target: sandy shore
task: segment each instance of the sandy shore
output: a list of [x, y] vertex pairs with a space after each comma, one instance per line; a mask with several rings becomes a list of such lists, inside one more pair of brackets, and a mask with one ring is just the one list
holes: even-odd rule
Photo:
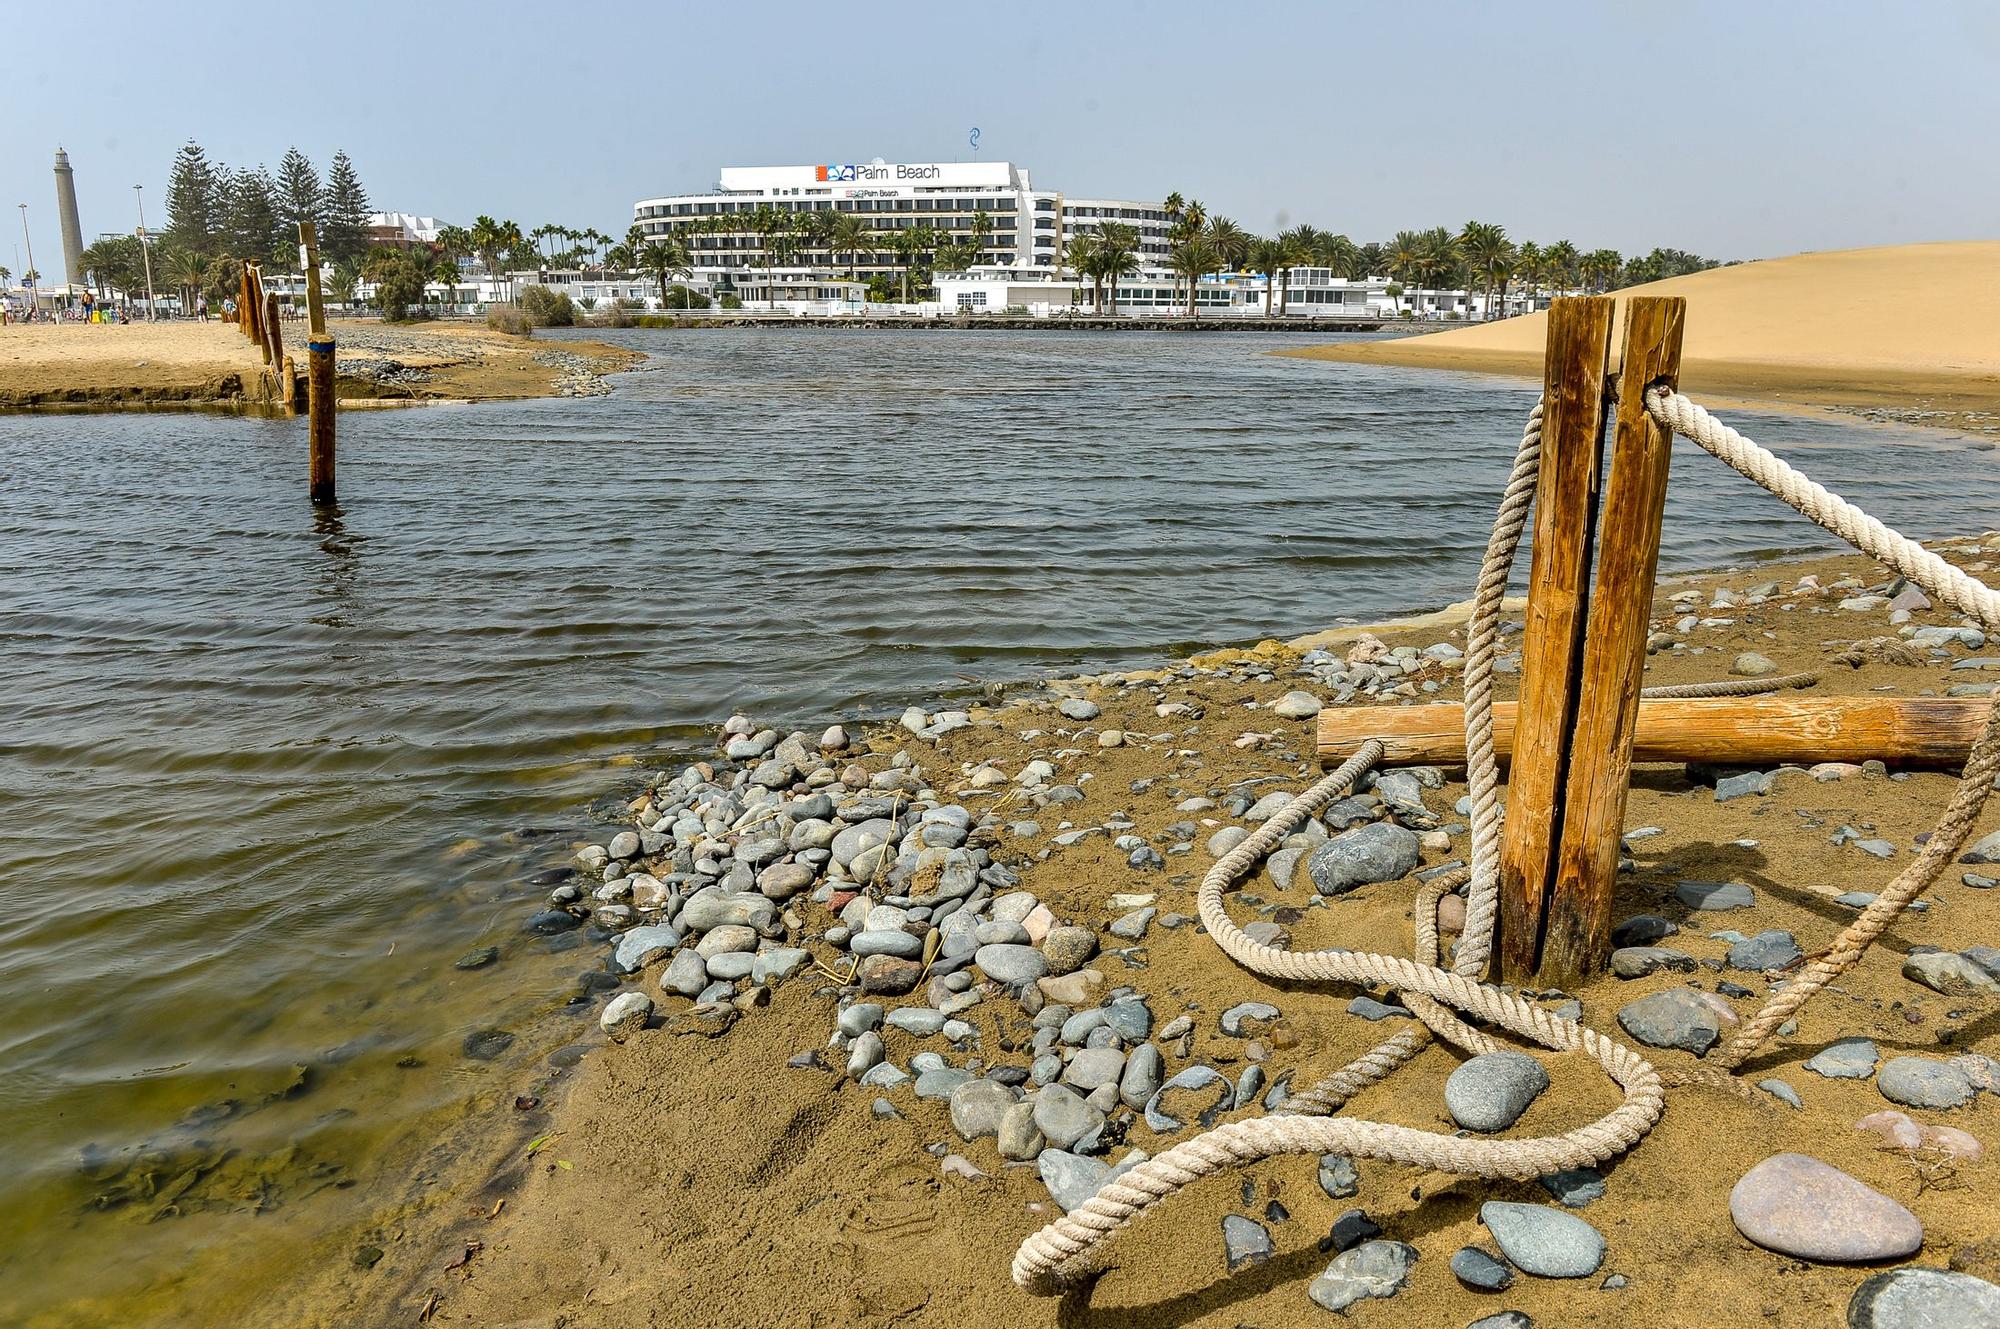
[[[0, 329], [0, 409], [127, 408], [239, 405], [259, 396], [257, 385], [263, 364], [260, 352], [232, 324], [217, 320], [208, 323], [12, 324]], [[336, 338], [337, 394], [344, 403], [434, 400], [498, 400], [555, 395], [588, 385], [595, 375], [631, 367], [644, 356], [598, 342], [515, 338], [470, 325], [442, 323], [391, 326], [365, 320], [335, 320], [330, 329]], [[285, 343], [303, 373], [305, 323], [284, 324]]]
[[[1730, 1222], [1728, 1190], [1755, 1163], [1783, 1150], [1810, 1153], [1909, 1207], [1924, 1224], [1924, 1248], [1906, 1263], [2000, 1278], [2000, 1220], [1989, 1201], [1997, 1165], [1891, 1148], [1853, 1123], [1892, 1106], [1871, 1079], [1826, 1079], [1801, 1064], [1840, 1037], [1869, 1037], [1886, 1058], [2000, 1051], [2000, 1004], [1991, 996], [1941, 996], [1899, 972], [1906, 952], [2000, 943], [2000, 895], [1953, 865], [1928, 900], [1749, 1067], [1796, 1090], [1803, 1107], [1676, 1087], [1653, 1134], [1606, 1168], [1605, 1195], [1577, 1211], [1609, 1241], [1602, 1268], [1577, 1280], [1517, 1276], [1507, 1292], [1476, 1293], [1448, 1272], [1454, 1251], [1494, 1245], [1477, 1214], [1487, 1199], [1551, 1203], [1537, 1183], [1485, 1182], [1364, 1159], [1353, 1195], [1328, 1195], [1310, 1158], [1273, 1159], [1194, 1186], [1114, 1241], [1096, 1285], [1061, 1302], [1027, 1298], [1007, 1278], [1014, 1247], [1055, 1212], [1034, 1162], [1005, 1163], [991, 1138], [961, 1139], [944, 1101], [846, 1079], [847, 1039], [829, 1040], [849, 959], [824, 937], [836, 920], [816, 898], [793, 897], [788, 935], [818, 963], [739, 1001], [745, 1013], [713, 1038], [662, 983], [664, 955], [622, 986], [659, 1002], [652, 1026], [520, 1088], [542, 1100], [531, 1113], [496, 1112], [493, 1130], [527, 1138], [489, 1176], [460, 1180], [389, 1237], [371, 1271], [344, 1270], [285, 1311], [290, 1323], [407, 1323], [422, 1311], [439, 1323], [503, 1325], [1239, 1326], [1320, 1322], [1306, 1289], [1328, 1264], [1333, 1221], [1355, 1207], [1418, 1258], [1404, 1291], [1348, 1311], [1356, 1324], [1460, 1325], [1511, 1307], [1546, 1325], [1835, 1323], [1871, 1268], [1807, 1262], [1755, 1247]], [[1225, 806], [1190, 814], [1185, 799], [1301, 790], [1317, 773], [1310, 720], [1278, 719], [1268, 704], [1301, 686], [1299, 647], [1272, 642], [1171, 668], [1028, 688], [967, 712], [968, 726], [926, 738], [889, 724], [862, 731], [837, 763], [885, 773], [910, 763], [941, 799], [998, 813], [982, 842], [1054, 916], [1098, 934], [1093, 1003], [1126, 986], [1148, 999], [1168, 1075], [1201, 1064], [1235, 1080], [1253, 1064], [1307, 1084], [1402, 1026], [1349, 1014], [1356, 989], [1270, 983], [1236, 967], [1190, 919], [1209, 835], [1248, 822]], [[1618, 879], [1616, 915], [1664, 914], [1695, 970], [1586, 982], [1574, 995], [1588, 1025], [1629, 1043], [1616, 1014], [1639, 996], [1696, 987], [1747, 1017], [1772, 986], [1765, 975], [1724, 967], [1719, 929], [1785, 929], [1811, 954], [1855, 915], [1834, 896], [1880, 889], [1934, 822], [1955, 781], [1945, 773], [1780, 775], [1768, 794], [1725, 801], [1679, 766], [1638, 770], [1627, 814], [1635, 868]], [[1681, 577], [1659, 588], [1656, 627], [1674, 640], [1649, 659], [1649, 685], [1725, 677], [1739, 651], [1827, 674], [1821, 692], [1918, 694], [1992, 683], [1995, 667], [1950, 668], [1982, 652], [1963, 648], [1829, 667], [1828, 657], [1858, 641], [1897, 636], [1884, 604], [1840, 608], [1890, 575], [1856, 556]], [[1231, 900], [1236, 919], [1276, 921], [1293, 945], [1409, 953], [1411, 882], [1387, 882], [1321, 901], [1301, 874], [1289, 889], [1261, 873]], [[1004, 991], [981, 991], [961, 1041], [886, 1028], [886, 1059], [901, 1067], [925, 1052], [968, 1070], [1029, 1064], [1030, 1019]], [[1441, 1090], [1461, 1056], [1436, 1044], [1347, 1109], [1353, 1117], [1449, 1131]], [[1508, 1135], [1556, 1134], [1604, 1113], [1617, 1097], [1595, 1065], [1545, 1056], [1554, 1082]], [[1466, 856], [1459, 781], [1423, 793], [1445, 834], [1421, 855], [1426, 866]], [[1754, 908], [1694, 914], [1673, 893], [1682, 879], [1745, 883]], [[1039, 758], [1078, 796], [1047, 801], [1012, 780], [982, 796], [974, 772], [989, 765], [1011, 777]], [[1228, 1271], [1221, 1224], [1234, 1214], [1268, 1233], [1270, 1258]], [[1253, 1044], [1218, 1028], [1221, 1012], [1252, 999], [1279, 1007], [1283, 1023]], [[1461, 628], [1435, 617], [1378, 634], [1387, 646], [1463, 645]], [[1165, 864], [1136, 868], [1111, 835], [1058, 836], [1059, 830], [1129, 823]], [[1913, 1118], [1994, 1138], [1990, 1098]], [[2000, 564], [2000, 534], [1947, 546], [1949, 556], [1989, 581]], [[1142, 1117], [1114, 1113], [1122, 1143], [1154, 1154], [1194, 1132], [1155, 1133]], [[1458, 696], [1457, 673], [1443, 664], [1412, 676], [1411, 692], [1430, 700]], [[1148, 898], [1159, 913], [1133, 937], [1124, 893]], [[1887, 862], [1846, 841], [1842, 827], [1888, 842]], [[1102, 712], [1083, 723], [1057, 709], [1063, 698], [1085, 698]], [[879, 999], [894, 1010], [940, 999], [935, 989]], [[1648, 1050], [1663, 1070], [1697, 1064], [1687, 1052]], [[1158, 1027], [1184, 1014], [1193, 1026], [1183, 1039]], [[2000, 828], [1998, 804], [1980, 817], [1977, 835]], [[1915, 624], [1951, 624], [1952, 615], [1919, 610]]]
[[[1689, 304], [1681, 384], [1692, 395], [1792, 406], [1828, 407], [1913, 423], [2000, 435], [2000, 326], [1979, 293], [2000, 289], [2000, 242], [1963, 242], [1815, 253], [1720, 268], [1614, 293], [1621, 303], [1632, 294], [1684, 296]], [[1319, 359], [1540, 377], [1547, 316], [1540, 314], [1391, 341], [1303, 348], [1283, 354]]]

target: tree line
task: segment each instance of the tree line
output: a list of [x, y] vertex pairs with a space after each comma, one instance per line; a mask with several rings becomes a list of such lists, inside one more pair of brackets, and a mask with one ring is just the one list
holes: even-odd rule
[[[235, 296], [242, 259], [264, 262], [288, 271], [297, 266], [298, 223], [315, 222], [322, 256], [337, 265], [357, 263], [368, 249], [367, 223], [372, 207], [354, 164], [344, 151], [337, 151], [323, 179], [298, 147], [288, 148], [275, 175], [264, 166], [234, 169], [212, 159], [191, 139], [178, 150], [170, 169], [166, 199], [167, 221], [152, 255], [155, 288], [178, 289], [185, 307], [204, 294], [217, 301]], [[103, 239], [86, 248], [81, 262], [101, 294], [112, 288], [130, 292], [144, 289], [144, 256], [136, 236]]]

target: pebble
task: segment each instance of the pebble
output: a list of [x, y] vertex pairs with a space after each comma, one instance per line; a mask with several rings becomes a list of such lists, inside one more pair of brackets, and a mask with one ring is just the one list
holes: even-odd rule
[[1897, 1056], [1883, 1063], [1876, 1078], [1877, 1088], [1884, 1097], [1902, 1105], [1934, 1109], [1955, 1109], [1971, 1102], [1976, 1091], [1965, 1071], [1957, 1065], [1914, 1056]]
[[1145, 1043], [1133, 1049], [1126, 1059], [1119, 1083], [1119, 1096], [1121, 1103], [1135, 1111], [1141, 1111], [1160, 1087], [1164, 1073], [1164, 1059], [1159, 1049], [1151, 1043]]
[[1766, 972], [1786, 969], [1804, 957], [1791, 932], [1768, 928], [1747, 940], [1733, 944], [1727, 954], [1727, 962], [1733, 968], [1749, 972]]
[[1318, 698], [1304, 691], [1290, 691], [1270, 706], [1271, 712], [1285, 719], [1306, 719], [1318, 714], [1322, 708], [1322, 704]]
[[1785, 1081], [1774, 1078], [1767, 1078], [1757, 1082], [1757, 1087], [1761, 1089], [1796, 1109], [1803, 1109], [1803, 1103], [1797, 1091]]
[[1031, 946], [1015, 944], [981, 945], [975, 952], [974, 961], [984, 974], [995, 981], [1012, 986], [1031, 982], [1044, 976], [1048, 971], [1048, 965], [1042, 953]]
[[961, 1138], [969, 1142], [989, 1136], [997, 1136], [1002, 1119], [1017, 1101], [1015, 1091], [991, 1079], [973, 1079], [961, 1084], [950, 1093], [949, 1114], [954, 1128]]
[[1233, 1214], [1224, 1217], [1221, 1222], [1225, 1251], [1227, 1269], [1233, 1271], [1245, 1265], [1262, 1263], [1270, 1259], [1274, 1248], [1268, 1229], [1251, 1219]]
[[1594, 1168], [1583, 1167], [1545, 1174], [1537, 1178], [1540, 1185], [1561, 1204], [1568, 1208], [1583, 1208], [1605, 1195], [1605, 1181], [1603, 1175]]
[[1725, 802], [1744, 797], [1768, 795], [1774, 782], [1773, 773], [1752, 771], [1723, 777], [1716, 780], [1714, 798], [1716, 802]]
[[1820, 1262], [1861, 1262], [1906, 1257], [1921, 1248], [1924, 1230], [1915, 1215], [1896, 1201], [1822, 1161], [1797, 1153], [1780, 1153], [1764, 1160], [1744, 1174], [1730, 1192], [1730, 1214], [1737, 1227], [1750, 1241], [1778, 1253]]
[[1613, 927], [1611, 937], [1613, 946], [1619, 948], [1646, 948], [1667, 937], [1679, 933], [1678, 925], [1660, 915], [1642, 914], [1627, 918]]
[[1070, 974], [1082, 968], [1096, 952], [1098, 943], [1095, 934], [1089, 929], [1073, 925], [1058, 925], [1050, 929], [1042, 944], [1042, 955], [1049, 974], [1059, 976]]
[[[1246, 1001], [1236, 1005], [1223, 1012], [1219, 1022], [1221, 1030], [1227, 1036], [1239, 1038], [1251, 1037], [1261, 1031], [1261, 1026], [1281, 1018], [1279, 1009], [1268, 1004], [1254, 1001]], [[1246, 1028], [1246, 1024], [1257, 1027]]]
[[1010, 1161], [1027, 1161], [1036, 1158], [1046, 1146], [1046, 1140], [1034, 1121], [1034, 1102], [1023, 1100], [1015, 1103], [1003, 1114], [997, 1130], [996, 1144], [1001, 1157]]
[[1451, 1271], [1456, 1277], [1469, 1286], [1482, 1291], [1499, 1291], [1511, 1286], [1514, 1280], [1513, 1271], [1490, 1254], [1474, 1246], [1467, 1246], [1456, 1252], [1450, 1262]]
[[1753, 907], [1755, 896], [1751, 888], [1740, 883], [1690, 880], [1680, 880], [1676, 885], [1675, 896], [1684, 905], [1693, 910], [1723, 911]]
[[613, 952], [612, 968], [619, 973], [633, 973], [646, 965], [673, 952], [679, 945], [682, 938], [678, 930], [664, 925], [646, 925], [633, 928], [621, 935]]
[[1359, 1173], [1352, 1159], [1344, 1155], [1328, 1154], [1320, 1157], [1317, 1172], [1317, 1179], [1325, 1194], [1331, 1198], [1347, 1198], [1356, 1195], [1359, 1189]]
[[1517, 1310], [1508, 1309], [1481, 1318], [1469, 1324], [1468, 1329], [1534, 1329], [1534, 1321], [1528, 1314]]
[[1098, 718], [1101, 714], [1101, 708], [1096, 703], [1083, 698], [1072, 697], [1063, 699], [1058, 705], [1058, 711], [1066, 718], [1080, 722], [1085, 722]]
[[1969, 1274], [1919, 1267], [1907, 1267], [1873, 1275], [1859, 1284], [1847, 1307], [1847, 1329], [1991, 1329], [2000, 1323], [2000, 1287]]
[[1610, 958], [1610, 967], [1613, 974], [1619, 978], [1630, 979], [1646, 976], [1656, 972], [1693, 972], [1697, 966], [1694, 957], [1676, 949], [1654, 946], [1625, 946], [1613, 951]]
[[1732, 663], [1730, 670], [1730, 674], [1747, 677], [1763, 677], [1776, 673], [1779, 667], [1776, 663], [1758, 652], [1746, 651], [1737, 655]]
[[1645, 996], [1620, 1008], [1616, 1019], [1629, 1035], [1651, 1047], [1681, 1049], [1701, 1056], [1720, 1041], [1723, 1027], [1739, 1023], [1739, 1017], [1720, 997], [1688, 989], [1676, 989]]
[[1077, 1053], [1064, 1072], [1063, 1082], [1087, 1094], [1107, 1084], [1117, 1084], [1123, 1072], [1126, 1056], [1118, 1047], [1086, 1047]]
[[1206, 1129], [1229, 1107], [1234, 1097], [1234, 1088], [1225, 1077], [1208, 1065], [1196, 1065], [1185, 1068], [1166, 1081], [1144, 1108], [1143, 1113], [1147, 1126], [1159, 1135], [1181, 1130], [1192, 1121]]
[[1050, 1144], [1059, 1150], [1069, 1150], [1102, 1128], [1106, 1115], [1072, 1090], [1060, 1084], [1050, 1084], [1043, 1087], [1035, 1097], [1034, 1124]]
[[1336, 1256], [1307, 1289], [1311, 1300], [1325, 1309], [1337, 1313], [1362, 1300], [1391, 1297], [1402, 1289], [1418, 1256], [1416, 1249], [1404, 1243], [1379, 1239], [1368, 1241]]
[[1602, 1265], [1607, 1243], [1594, 1225], [1554, 1207], [1488, 1200], [1481, 1206], [1480, 1217], [1509, 1261], [1524, 1272], [1541, 1277], [1568, 1278], [1591, 1275]]
[[632, 1032], [643, 1028], [654, 1011], [654, 1003], [650, 997], [638, 991], [627, 991], [612, 999], [601, 1014], [600, 1025], [613, 1041], [622, 1044]]
[[1420, 842], [1416, 834], [1404, 828], [1384, 823], [1374, 823], [1338, 833], [1314, 851], [1307, 860], [1307, 869], [1319, 894], [1332, 897], [1366, 884], [1397, 880], [1408, 874], [1420, 862]]
[[1842, 1079], [1865, 1079], [1872, 1075], [1880, 1058], [1879, 1049], [1870, 1039], [1859, 1037], [1849, 1037], [1837, 1040], [1803, 1063], [1805, 1069], [1827, 1078]]
[[1345, 1251], [1382, 1234], [1382, 1229], [1359, 1208], [1351, 1208], [1342, 1212], [1333, 1223], [1327, 1237], [1320, 1242], [1320, 1250]]
[[1536, 1058], [1518, 1052], [1504, 1051], [1474, 1056], [1450, 1073], [1443, 1092], [1448, 1111], [1460, 1127], [1481, 1132], [1497, 1132], [1511, 1127], [1550, 1083], [1546, 1070]]

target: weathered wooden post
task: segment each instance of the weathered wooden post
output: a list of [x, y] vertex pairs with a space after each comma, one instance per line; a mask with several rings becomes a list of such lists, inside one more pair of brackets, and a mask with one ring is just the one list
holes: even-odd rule
[[1581, 661], [1583, 684], [1569, 741], [1571, 754], [1539, 971], [1542, 981], [1562, 982], [1603, 969], [1609, 957], [1613, 886], [1617, 872], [1669, 469], [1672, 435], [1649, 415], [1642, 398], [1647, 387], [1660, 381], [1677, 388], [1686, 301], [1671, 297], [1633, 297], [1627, 302], [1610, 474], [1598, 523], [1597, 564]]
[[266, 362], [271, 366], [274, 376], [282, 370], [284, 358], [283, 353], [282, 331], [279, 318], [279, 298], [276, 293], [266, 291], [263, 300], [263, 314], [265, 334], [265, 348]]
[[248, 338], [252, 337], [251, 308], [251, 266], [247, 260], [239, 260], [239, 293], [237, 311], [240, 331]]
[[283, 359], [281, 391], [283, 402], [290, 413], [296, 414], [298, 409], [297, 390], [297, 373], [294, 357], [288, 354]]
[[335, 502], [335, 341], [326, 328], [316, 238], [316, 225], [311, 222], [300, 222], [299, 229], [302, 265], [306, 272], [309, 325], [308, 348], [309, 500], [317, 505]]
[[1570, 731], [1577, 708], [1591, 550], [1593, 500], [1599, 475], [1607, 366], [1614, 305], [1606, 296], [1557, 299], [1550, 309], [1545, 356], [1544, 416], [1515, 748], [1501, 851], [1498, 945], [1503, 975], [1516, 981], [1533, 975], [1539, 961], [1549, 880], [1560, 835]]

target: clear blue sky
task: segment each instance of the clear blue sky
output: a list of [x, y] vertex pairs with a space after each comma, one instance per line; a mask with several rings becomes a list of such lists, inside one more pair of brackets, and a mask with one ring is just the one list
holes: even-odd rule
[[[167, 165], [189, 136], [230, 165], [276, 162], [295, 143], [323, 170], [336, 147], [353, 157], [376, 205], [466, 222], [479, 213], [623, 233], [635, 198], [708, 187], [720, 165], [963, 158], [976, 125], [983, 157], [1027, 165], [1038, 185], [1078, 193], [1154, 199], [1176, 189], [1260, 232], [1303, 220], [1368, 241], [1407, 227], [1497, 220], [1515, 237], [1641, 251], [1663, 244], [1730, 259], [1869, 244], [2000, 236], [2000, 180], [1992, 137], [2000, 121], [2000, 5], [1964, 3], [1538, 3], [923, 5], [514, 3], [175, 4], [21, 0], [0, 12], [1, 263], [21, 272], [19, 202], [27, 202], [39, 268], [59, 270], [51, 164], [59, 142], [75, 164], [85, 237], [134, 225], [133, 183], [145, 184], [149, 223], [163, 224]], [[247, 89], [228, 75], [230, 49], [252, 50], [263, 71]]]

